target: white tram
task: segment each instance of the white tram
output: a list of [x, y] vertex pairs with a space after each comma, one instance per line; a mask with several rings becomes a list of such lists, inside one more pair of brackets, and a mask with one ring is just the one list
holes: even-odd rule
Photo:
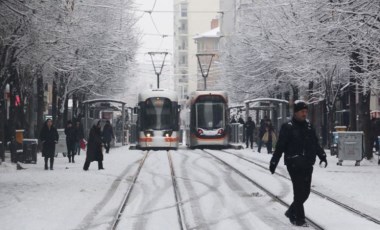
[[178, 105], [178, 97], [176, 92], [163, 89], [155, 89], [151, 90], [148, 90], [139, 94], [138, 101], [138, 118], [137, 122], [138, 138], [137, 148], [150, 150], [151, 149], [155, 150], [160, 149], [177, 149], [179, 141], [179, 115], [180, 109]]
[[202, 148], [206, 147], [215, 148], [224, 148], [228, 147], [228, 121], [229, 123], [228, 114], [228, 97], [226, 92], [220, 91], [194, 91], [191, 95], [187, 104], [188, 109], [187, 110], [188, 113], [186, 117], [186, 143], [189, 148]]

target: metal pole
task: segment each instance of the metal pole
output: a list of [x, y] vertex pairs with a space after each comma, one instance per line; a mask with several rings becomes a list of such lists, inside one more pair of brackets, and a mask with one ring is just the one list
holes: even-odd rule
[[207, 90], [207, 82], [206, 77], [202, 77], [204, 78], [204, 90]]
[[[148, 52], [148, 53], [151, 57], [152, 64], [154, 68], [154, 70], [157, 76], [157, 88], [160, 88], [159, 83], [159, 79], [160, 75], [162, 72], [165, 62], [166, 57], [168, 54], [168, 52]], [[158, 55], [164, 55], [164, 57], [160, 68], [158, 71], [157, 69], [153, 59], [153, 56], [157, 54]]]
[[159, 90], [160, 86], [160, 75], [161, 74], [157, 73], [157, 87]]
[[125, 144], [125, 136], [124, 132], [125, 122], [125, 106], [126, 105], [122, 104], [122, 146], [126, 145]]

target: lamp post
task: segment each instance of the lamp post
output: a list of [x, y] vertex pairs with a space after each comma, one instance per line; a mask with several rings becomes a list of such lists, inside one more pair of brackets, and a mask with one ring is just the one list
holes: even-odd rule
[[[209, 74], [210, 69], [212, 62], [212, 60], [215, 55], [216, 54], [208, 53], [204, 53], [202, 54], [196, 54], [198, 61], [198, 62], [202, 76], [204, 80], [204, 90], [208, 89], [207, 88], [207, 78]], [[201, 60], [202, 59], [209, 59], [209, 63], [203, 63], [203, 66]], [[207, 68], [204, 68], [205, 67]]]
[[[148, 53], [151, 57], [151, 58], [155, 73], [157, 76], [157, 87], [159, 90], [160, 86], [159, 86], [160, 84], [160, 76], [162, 72], [164, 65], [166, 57], [168, 54], [168, 52], [148, 52]], [[156, 67], [153, 57], [156, 55], [162, 55], [164, 56], [161, 66], [158, 68]]]

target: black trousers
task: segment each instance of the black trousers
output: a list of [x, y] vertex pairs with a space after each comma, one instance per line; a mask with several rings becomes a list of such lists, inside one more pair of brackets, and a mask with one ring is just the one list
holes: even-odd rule
[[[85, 161], [83, 168], [84, 170], [88, 170], [91, 163], [91, 161]], [[103, 165], [102, 161], [98, 161], [98, 169], [103, 169]]]
[[50, 158], [50, 169], [53, 169], [54, 160], [54, 156], [52, 157], [44, 157], [45, 167], [46, 170], [48, 167], [48, 162]]
[[247, 135], [246, 138], [246, 148], [248, 148], [249, 146], [249, 142], [250, 144], [251, 149], [252, 147], [253, 149], [253, 135], [251, 134], [252, 135]]
[[75, 142], [66, 142], [67, 146], [68, 156], [70, 163], [72, 159], [73, 162], [74, 161], [74, 157], [76, 153], [75, 144]]
[[311, 184], [312, 178], [313, 168], [312, 166], [304, 168], [296, 168], [292, 166], [287, 166], [288, 171], [292, 181], [293, 187], [293, 191], [294, 195], [293, 202], [290, 207], [288, 211], [294, 219], [294, 220], [298, 220], [303, 221], [305, 218], [305, 213], [303, 204], [305, 203], [309, 196], [311, 188]]
[[107, 154], [108, 153], [109, 153], [110, 148], [111, 144], [110, 145], [111, 140], [109, 141], [104, 141], [104, 146]]

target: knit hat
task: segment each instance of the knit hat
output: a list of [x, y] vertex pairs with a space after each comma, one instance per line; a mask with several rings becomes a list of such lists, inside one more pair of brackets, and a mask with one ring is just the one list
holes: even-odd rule
[[294, 113], [298, 112], [299, 111], [304, 109], [308, 109], [308, 106], [305, 101], [301, 100], [296, 100], [294, 103]]

